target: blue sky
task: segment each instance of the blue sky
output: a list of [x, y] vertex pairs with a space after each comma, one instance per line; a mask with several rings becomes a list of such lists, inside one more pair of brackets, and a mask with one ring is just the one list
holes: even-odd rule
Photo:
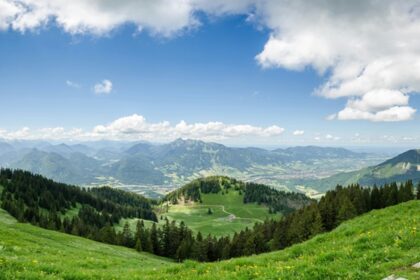
[[[51, 139], [95, 139], [99, 137], [115, 139], [115, 130], [130, 136], [129, 140], [169, 141], [179, 136], [221, 142], [234, 145], [303, 145], [312, 144], [342, 146], [375, 145], [385, 146], [390, 145], [413, 146], [420, 140], [419, 117], [414, 113], [405, 119], [379, 121], [370, 117], [352, 118], [340, 117], [340, 112], [352, 98], [328, 98], [319, 94], [315, 94], [315, 90], [331, 78], [330, 70], [321, 73], [316, 61], [302, 67], [286, 65], [283, 61], [279, 64], [273, 59], [274, 67], [267, 67], [255, 57], [262, 52], [273, 34], [273, 28], [249, 20], [249, 14], [242, 14], [214, 17], [198, 14], [200, 25], [168, 36], [148, 31], [137, 32], [137, 26], [129, 22], [114, 28], [105, 34], [77, 33], [68, 32], [54, 22], [24, 31], [4, 27], [0, 33], [0, 137], [33, 139], [42, 135], [41, 129], [60, 128], [57, 133], [51, 135]], [[194, 132], [160, 134], [153, 129], [160, 124], [159, 129], [172, 128], [184, 120], [187, 125], [186, 129]], [[95, 85], [107, 80], [113, 85], [109, 92], [95, 93]], [[414, 110], [420, 108], [420, 95], [410, 93], [409, 106]], [[220, 122], [221, 126], [208, 134], [205, 125], [212, 122]], [[99, 126], [104, 128], [100, 137], [90, 132]], [[243, 128], [236, 125], [249, 125], [253, 132], [242, 132]], [[132, 133], [131, 121], [136, 122], [138, 133]], [[75, 132], [65, 134], [71, 130], [77, 130], [84, 135], [79, 137]], [[148, 131], [146, 136], [140, 132], [145, 126]], [[165, 120], [171, 124], [162, 125]], [[121, 123], [130, 127], [121, 127]]]

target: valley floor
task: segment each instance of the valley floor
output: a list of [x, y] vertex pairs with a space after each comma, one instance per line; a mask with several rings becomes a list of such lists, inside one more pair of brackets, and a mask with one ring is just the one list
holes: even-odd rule
[[26, 224], [19, 224], [4, 211], [0, 211], [0, 279], [213, 279], [381, 279], [391, 274], [413, 280], [420, 279], [420, 269], [414, 269], [411, 265], [420, 261], [420, 201], [417, 200], [380, 210], [376, 210], [342, 224], [334, 231], [320, 235], [308, 241], [277, 252], [214, 263], [199, 263], [188, 261], [183, 264], [175, 264], [165, 259], [146, 254], [140, 254], [133, 250], [99, 243], [89, 240], [42, 229]]

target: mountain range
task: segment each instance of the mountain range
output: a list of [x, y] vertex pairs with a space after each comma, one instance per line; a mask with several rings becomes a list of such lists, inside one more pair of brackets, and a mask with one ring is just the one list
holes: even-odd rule
[[281, 189], [292, 190], [293, 186], [285, 184], [289, 179], [317, 179], [333, 175], [342, 171], [355, 170], [381, 162], [387, 158], [383, 155], [356, 152], [341, 148], [321, 147], [311, 146], [269, 150], [251, 147], [243, 148], [228, 147], [221, 144], [192, 140], [178, 139], [172, 142], [163, 144], [114, 142], [106, 141], [71, 144], [51, 144], [43, 141], [23, 142], [0, 142], [0, 165], [4, 167], [18, 168], [41, 174], [60, 182], [83, 185], [109, 185], [126, 187], [139, 192], [145, 192], [146, 189], [155, 191], [159, 189], [166, 190], [180, 186], [193, 179], [210, 175], [228, 175], [247, 181], [269, 184]]

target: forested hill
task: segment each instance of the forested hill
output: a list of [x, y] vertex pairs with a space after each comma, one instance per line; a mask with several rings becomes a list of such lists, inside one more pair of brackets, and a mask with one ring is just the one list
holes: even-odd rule
[[254, 203], [263, 204], [268, 207], [270, 212], [274, 213], [278, 212], [283, 213], [289, 213], [311, 203], [311, 199], [302, 194], [298, 193], [280, 191], [276, 190], [269, 186], [250, 182], [244, 182], [231, 178], [223, 176], [211, 176], [209, 177], [197, 179], [187, 184], [181, 188], [168, 194], [164, 199], [165, 201], [169, 201], [175, 204], [179, 203], [181, 201], [201, 202], [201, 194], [215, 193], [223, 195], [230, 190], [237, 191], [243, 195], [243, 203]]
[[40, 175], [35, 175], [27, 171], [4, 169], [0, 169], [0, 185], [3, 190], [1, 196], [1, 207], [6, 210], [18, 220], [28, 222], [46, 228], [60, 230], [78, 235], [91, 237], [95, 239], [101, 240], [101, 236], [91, 236], [104, 228], [110, 228], [114, 224], [119, 222], [121, 218], [139, 218], [156, 221], [156, 216], [153, 211], [149, 200], [139, 195], [113, 189], [106, 187], [89, 190], [52, 181]]

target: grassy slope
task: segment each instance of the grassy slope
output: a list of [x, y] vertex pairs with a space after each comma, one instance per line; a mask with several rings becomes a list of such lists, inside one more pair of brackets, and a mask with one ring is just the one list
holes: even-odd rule
[[25, 224], [18, 224], [5, 213], [0, 211], [0, 279], [180, 279], [316, 279], [380, 279], [393, 273], [411, 279], [420, 279], [420, 270], [411, 268], [412, 264], [420, 261], [420, 201], [412, 201], [400, 205], [372, 212], [345, 223], [332, 232], [320, 235], [309, 241], [291, 247], [285, 250], [256, 256], [235, 259], [218, 263], [202, 264], [189, 261], [179, 265], [170, 265], [164, 260], [140, 254], [128, 249], [100, 244], [95, 242], [41, 229]]
[[145, 271], [150, 271], [149, 275], [156, 269], [166, 265], [173, 265], [170, 261], [152, 255], [121, 247], [108, 245], [70, 235], [43, 229], [27, 224], [18, 223], [2, 209], [0, 211], [0, 279], [113, 279], [121, 277], [128, 278], [138, 278]]
[[167, 279], [171, 274], [173, 279], [288, 279], [381, 279], [391, 274], [395, 274], [411, 279], [420, 279], [420, 270], [411, 268], [412, 264], [420, 261], [420, 201], [412, 201], [404, 204], [377, 211], [372, 212], [345, 223], [331, 233], [322, 234], [307, 242], [293, 246], [285, 250], [261, 255], [210, 264], [200, 264], [189, 262], [180, 267], [175, 267], [165, 270], [158, 279]]
[[[258, 205], [255, 203], [243, 204], [243, 195], [239, 195], [237, 191], [230, 190], [228, 194], [222, 195], [221, 193], [215, 194], [202, 194], [203, 203], [196, 203], [192, 205], [171, 205], [168, 213], [163, 214], [171, 220], [184, 221], [189, 228], [196, 232], [199, 231], [205, 235], [210, 234], [218, 236], [231, 234], [247, 227], [251, 228], [255, 222], [261, 222], [267, 217], [279, 217], [279, 215], [268, 214], [268, 208], [262, 205]], [[237, 217], [234, 219], [229, 219], [229, 212]], [[208, 208], [212, 208], [213, 214], [208, 215]], [[224, 213], [222, 205], [224, 207]]]

